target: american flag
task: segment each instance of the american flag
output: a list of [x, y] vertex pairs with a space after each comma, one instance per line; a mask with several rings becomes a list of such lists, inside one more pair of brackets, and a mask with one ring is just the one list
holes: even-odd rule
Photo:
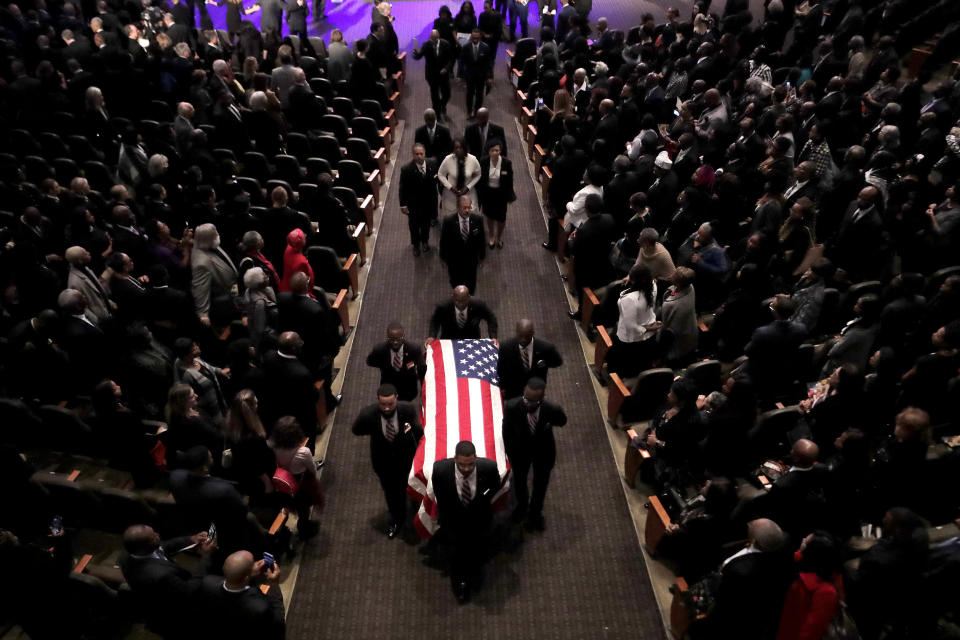
[[497, 374], [498, 350], [492, 339], [438, 340], [428, 345], [427, 370], [423, 391], [423, 416], [424, 436], [420, 441], [408, 479], [408, 495], [422, 503], [414, 523], [421, 537], [429, 539], [438, 528], [437, 511], [431, 477], [434, 462], [453, 457], [456, 443], [467, 439], [475, 445], [478, 457], [485, 457], [497, 461], [501, 479], [501, 488], [494, 497], [494, 504], [504, 504], [509, 490], [509, 469], [502, 438], [502, 400]]

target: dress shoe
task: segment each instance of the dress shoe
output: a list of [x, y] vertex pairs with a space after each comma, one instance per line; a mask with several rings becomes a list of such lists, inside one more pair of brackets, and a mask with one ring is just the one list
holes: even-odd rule
[[342, 403], [343, 394], [337, 394], [334, 398], [333, 408], [335, 408], [340, 405], [341, 401]]
[[545, 521], [542, 515], [531, 515], [527, 517], [525, 524], [525, 529], [532, 531], [545, 531]]
[[496, 247], [496, 243], [494, 242], [490, 242], [489, 241], [488, 246], [490, 249], [494, 249]]
[[503, 244], [502, 240], [496, 243], [497, 245], [497, 249], [503, 250]]
[[468, 586], [466, 581], [460, 581], [454, 584], [454, 593], [458, 603], [462, 604], [466, 603], [469, 599], [469, 591]]
[[435, 227], [439, 225], [439, 223], [438, 219], [435, 218], [431, 220], [430, 225], [431, 227]]
[[541, 245], [543, 249], [550, 251], [555, 252], [556, 248], [552, 246], [547, 242], [543, 242]]
[[427, 253], [430, 251], [430, 247], [428, 243], [424, 242], [422, 246], [422, 251], [423, 253]]
[[581, 318], [581, 314], [580, 310], [576, 310], [578, 311], [571, 311], [567, 312], [568, 317], [571, 319], [576, 320], [580, 320]]
[[393, 523], [388, 526], [386, 532], [388, 539], [394, 539], [397, 535], [400, 529], [400, 525]]
[[325, 462], [324, 458], [319, 460], [315, 461], [316, 469], [318, 470], [324, 467], [325, 466]]
[[416, 257], [420, 256], [421, 250], [420, 252], [420, 248], [415, 245], [414, 244], [412, 251], [414, 256]]
[[297, 535], [300, 540], [308, 540], [316, 536], [320, 525], [316, 522], [311, 520], [302, 520], [298, 522], [297, 529]]

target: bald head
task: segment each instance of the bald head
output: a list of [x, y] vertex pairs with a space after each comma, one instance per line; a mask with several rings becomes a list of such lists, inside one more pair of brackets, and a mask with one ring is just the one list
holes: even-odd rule
[[609, 114], [613, 112], [615, 108], [615, 104], [612, 99], [607, 98], [607, 99], [602, 100], [599, 106], [599, 110], [601, 114], [605, 115]]
[[160, 543], [159, 535], [149, 525], [132, 525], [125, 530], [123, 537], [123, 542], [125, 550], [132, 555], [149, 555], [159, 547]]
[[71, 315], [78, 315], [84, 312], [86, 305], [86, 301], [84, 296], [80, 291], [73, 289], [64, 289], [58, 296], [57, 302], [60, 309], [65, 313]]
[[228, 588], [235, 589], [240, 589], [248, 585], [254, 566], [254, 559], [252, 554], [247, 551], [237, 551], [226, 558], [223, 567], [223, 574]]
[[89, 252], [84, 248], [80, 246], [72, 246], [67, 249], [64, 256], [67, 262], [72, 265], [83, 266], [89, 263], [91, 257]]
[[482, 107], [477, 110], [476, 117], [477, 122], [482, 126], [487, 124], [489, 120], [489, 111], [486, 107]]
[[867, 186], [860, 191], [857, 197], [857, 204], [860, 209], [867, 209], [874, 205], [879, 194], [878, 188], [871, 186]]
[[791, 451], [791, 457], [795, 465], [800, 468], [807, 469], [812, 467], [817, 462], [819, 455], [819, 446], [814, 442], [807, 439], [799, 439], [793, 445]]
[[469, 289], [465, 285], [460, 285], [453, 289], [453, 302], [458, 309], [465, 309], [469, 303], [470, 297]]
[[764, 518], [751, 521], [748, 525], [748, 535], [751, 543], [761, 551], [775, 551], [781, 548], [785, 542], [785, 537], [783, 532], [779, 526], [771, 520]]
[[304, 295], [308, 294], [309, 284], [309, 275], [301, 271], [296, 273], [291, 277], [290, 284], [291, 292], [296, 295]]
[[526, 347], [534, 337], [534, 325], [532, 321], [528, 319], [520, 319], [516, 325], [516, 336], [521, 346]]
[[715, 107], [720, 105], [721, 101], [721, 96], [720, 92], [716, 89], [711, 88], [704, 93], [705, 102], [711, 107]]
[[303, 341], [297, 332], [289, 331], [281, 334], [278, 340], [278, 351], [287, 355], [295, 355], [299, 353], [303, 346]]

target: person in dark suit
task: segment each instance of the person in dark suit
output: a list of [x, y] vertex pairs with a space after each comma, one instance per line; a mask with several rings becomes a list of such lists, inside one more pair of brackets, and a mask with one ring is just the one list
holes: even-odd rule
[[483, 215], [487, 218], [489, 237], [489, 248], [503, 248], [502, 237], [508, 204], [516, 200], [513, 183], [514, 175], [511, 161], [502, 155], [501, 150], [504, 146], [499, 139], [489, 139], [486, 144], [487, 153], [483, 155], [480, 161], [481, 171], [481, 178], [477, 185], [478, 198]]
[[499, 11], [494, 8], [492, 0], [486, 0], [484, 3], [484, 11], [479, 14], [478, 19], [478, 28], [482, 33], [482, 41], [490, 47], [490, 54], [491, 60], [496, 60], [497, 52], [499, 43], [502, 37], [505, 21], [506, 7], [504, 2], [503, 16]]
[[367, 366], [378, 368], [380, 372], [380, 385], [390, 384], [396, 389], [399, 399], [406, 402], [416, 401], [419, 396], [419, 385], [425, 376], [426, 368], [423, 352], [420, 346], [404, 339], [405, 335], [404, 327], [398, 322], [391, 322], [387, 328], [387, 341], [374, 347], [368, 355], [366, 361]]
[[837, 266], [843, 268], [854, 282], [879, 277], [884, 269], [883, 259], [885, 246], [883, 221], [877, 209], [876, 201], [880, 194], [876, 187], [868, 186], [861, 190], [855, 202], [850, 204], [841, 222], [840, 227], [835, 236], [828, 244], [826, 253]]
[[767, 519], [757, 519], [748, 523], [749, 545], [722, 563], [714, 610], [704, 621], [710, 632], [703, 637], [718, 637], [765, 638], [775, 636], [787, 589], [795, 576], [792, 555], [786, 545], [786, 536], [776, 523]]
[[454, 289], [451, 301], [436, 306], [431, 318], [426, 346], [436, 339], [477, 339], [481, 338], [480, 329], [480, 321], [486, 321], [488, 337], [496, 341], [498, 325], [496, 317], [486, 304], [481, 301], [472, 298], [467, 287], [461, 285]]
[[429, 39], [422, 47], [413, 51], [414, 59], [425, 58], [425, 77], [431, 92], [431, 102], [433, 110], [442, 117], [446, 117], [446, 106], [450, 98], [450, 72], [455, 59], [455, 53], [451, 44], [445, 40], [441, 39], [438, 29], [432, 29]]
[[338, 314], [331, 306], [322, 289], [317, 289], [315, 293], [309, 290], [309, 276], [300, 271], [291, 278], [291, 291], [278, 294], [277, 301], [279, 316], [279, 332], [293, 331], [303, 339], [304, 345], [300, 356], [302, 361], [315, 377], [325, 381], [324, 391], [329, 407], [336, 403], [331, 391], [333, 361], [343, 343], [343, 339], [340, 334], [340, 320]]
[[764, 403], [770, 404], [778, 396], [787, 392], [794, 379], [797, 369], [797, 357], [799, 345], [806, 338], [806, 329], [800, 324], [790, 320], [796, 308], [796, 303], [787, 296], [776, 296], [770, 306], [773, 316], [773, 322], [756, 329], [744, 350], [748, 358], [746, 368], [756, 387], [758, 395]]
[[441, 534], [451, 551], [450, 575], [455, 596], [459, 602], [464, 603], [469, 599], [470, 587], [478, 588], [487, 553], [489, 531], [492, 521], [492, 499], [500, 487], [500, 479], [496, 461], [484, 458], [477, 458], [475, 446], [469, 441], [461, 441], [456, 445], [454, 458], [434, 462], [431, 479], [436, 499]]
[[825, 506], [822, 496], [829, 474], [828, 468], [817, 463], [819, 448], [813, 441], [802, 438], [793, 443], [790, 456], [792, 464], [789, 471], [774, 482], [769, 491], [750, 502], [747, 506], [750, 513], [757, 517], [767, 517], [779, 523], [786, 532], [794, 539], [801, 539], [814, 530], [827, 527]]
[[[203, 612], [201, 624], [203, 631], [200, 637], [255, 637], [267, 640], [283, 640], [285, 636], [285, 614], [282, 595], [279, 585], [280, 570], [276, 561], [268, 566], [263, 559], [255, 561], [252, 552], [240, 550], [227, 557], [223, 565], [223, 576], [209, 575], [203, 579], [197, 597], [198, 608]], [[260, 586], [267, 586], [266, 592]]]
[[133, 319], [139, 319], [144, 317], [145, 312], [146, 294], [145, 283], [132, 275], [135, 265], [128, 255], [122, 252], [114, 252], [107, 258], [106, 265], [112, 273], [108, 285], [112, 299], [116, 304], [116, 316], [122, 322], [128, 322]]
[[177, 459], [181, 467], [171, 472], [169, 481], [170, 491], [184, 519], [184, 526], [207, 529], [211, 523], [216, 527], [216, 542], [218, 550], [225, 555], [244, 548], [252, 548], [260, 552], [264, 547], [263, 530], [252, 526], [248, 518], [248, 508], [242, 496], [232, 482], [209, 474], [214, 462], [210, 450], [200, 444], [178, 454]]
[[543, 248], [552, 251], [556, 251], [558, 247], [557, 243], [559, 232], [562, 227], [562, 220], [566, 211], [566, 204], [572, 200], [582, 181], [584, 173], [590, 160], [586, 153], [577, 147], [577, 139], [572, 135], [564, 135], [559, 142], [561, 151], [556, 157], [549, 160], [548, 165], [553, 174], [549, 184], [547, 197], [551, 216], [549, 222], [548, 240], [542, 244]]
[[[513, 482], [517, 503], [513, 516], [514, 522], [521, 522], [526, 515], [526, 528], [541, 531], [546, 527], [542, 512], [550, 475], [556, 459], [556, 447], [552, 427], [564, 427], [568, 418], [560, 406], [544, 399], [546, 382], [534, 376], [525, 385], [523, 396], [509, 400], [504, 405], [502, 426], [504, 445], [513, 470]], [[533, 496], [528, 496], [527, 475], [533, 467]]]
[[647, 191], [648, 204], [652, 215], [651, 225], [657, 225], [664, 224], [669, 221], [670, 217], [677, 208], [677, 198], [680, 191], [678, 174], [672, 169], [672, 161], [667, 154], [661, 153], [654, 159], [653, 173], [654, 179]]
[[498, 376], [503, 399], [510, 399], [521, 395], [527, 382], [533, 377], [546, 381], [549, 369], [561, 366], [564, 361], [553, 344], [545, 340], [533, 338], [535, 333], [533, 322], [527, 318], [517, 321], [515, 337], [507, 339], [500, 345], [498, 363]]
[[437, 123], [437, 112], [433, 109], [426, 109], [423, 115], [425, 124], [417, 128], [415, 132], [415, 142], [424, 146], [427, 156], [435, 160], [438, 164], [453, 151], [453, 141], [449, 128]]
[[482, 216], [472, 212], [472, 202], [468, 196], [460, 196], [458, 200], [458, 212], [445, 217], [442, 223], [439, 244], [440, 258], [447, 264], [450, 284], [453, 288], [464, 284], [472, 294], [476, 291], [477, 272], [486, 256], [486, 244], [484, 238]]
[[377, 403], [364, 408], [354, 422], [352, 428], [354, 434], [359, 436], [370, 435], [370, 449], [373, 468], [380, 481], [391, 517], [391, 521], [386, 531], [388, 538], [393, 539], [402, 528], [406, 520], [406, 491], [409, 472], [423, 431], [419, 421], [418, 410], [414, 404], [407, 402], [398, 402], [397, 388], [390, 384], [382, 384], [377, 391]]
[[466, 98], [466, 110], [469, 118], [476, 117], [476, 112], [483, 104], [484, 94], [487, 87], [492, 86], [493, 76], [493, 59], [490, 48], [487, 44], [481, 41], [481, 33], [480, 29], [474, 29], [471, 33], [470, 41], [462, 47], [460, 62], [467, 85]]
[[476, 113], [476, 122], [466, 127], [464, 134], [464, 139], [466, 143], [468, 152], [479, 159], [484, 157], [488, 143], [492, 140], [497, 140], [502, 144], [501, 155], [507, 156], [506, 136], [503, 127], [489, 122], [489, 110], [484, 107], [479, 107]]
[[160, 536], [148, 525], [134, 525], [127, 528], [123, 536], [125, 554], [120, 559], [120, 567], [124, 578], [144, 613], [149, 629], [165, 637], [180, 637], [186, 632], [182, 617], [169, 615], [170, 611], [185, 611], [193, 606], [192, 600], [199, 589], [201, 578], [176, 563], [172, 558], [186, 549], [196, 547], [206, 556], [215, 549], [215, 541], [208, 539], [206, 530], [191, 536], [176, 538], [161, 542]]
[[309, 6], [305, 0], [292, 0], [285, 3], [286, 13], [286, 20], [290, 34], [298, 36], [300, 50], [299, 54], [303, 56], [305, 48], [309, 53], [313, 51], [308, 39], [307, 28], [307, 19], [310, 14], [310, 10]]
[[278, 343], [278, 350], [264, 355], [263, 368], [267, 383], [267, 390], [262, 409], [266, 422], [271, 424], [281, 416], [290, 415], [297, 419], [308, 438], [312, 440], [317, 431], [316, 406], [319, 394], [314, 384], [314, 377], [308, 368], [298, 357], [303, 348], [304, 342], [297, 333], [288, 331], [281, 334]]
[[593, 140], [604, 140], [611, 149], [620, 149], [623, 145], [622, 136], [618, 119], [616, 112], [616, 106], [613, 100], [608, 98], [601, 101], [599, 107], [600, 118], [593, 133]]
[[438, 194], [436, 176], [439, 163], [433, 158], [428, 158], [425, 146], [418, 142], [413, 145], [412, 160], [401, 168], [399, 192], [400, 212], [407, 216], [410, 236], [414, 256], [419, 256], [421, 252], [429, 251], [429, 235], [431, 222], [437, 217], [438, 205]]
[[[602, 287], [610, 283], [614, 276], [613, 268], [609, 260], [609, 255], [612, 242], [616, 239], [616, 225], [611, 215], [602, 213], [603, 202], [600, 195], [591, 194], [586, 197], [585, 206], [588, 217], [568, 240], [567, 253], [574, 257], [574, 276], [577, 286], [578, 303], [582, 295], [583, 287], [596, 288]], [[570, 317], [576, 319], [580, 317], [579, 303], [577, 311], [569, 312]]]
[[96, 318], [86, 312], [86, 300], [82, 293], [73, 289], [66, 289], [59, 294], [57, 301], [62, 314], [58, 343], [68, 356], [70, 363], [71, 378], [79, 389], [89, 389], [105, 376], [105, 357], [108, 353], [107, 342], [104, 332], [96, 325]]

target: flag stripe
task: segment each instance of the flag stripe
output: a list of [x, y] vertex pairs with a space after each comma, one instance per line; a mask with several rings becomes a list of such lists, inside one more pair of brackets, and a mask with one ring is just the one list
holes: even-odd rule
[[[495, 424], [493, 421], [492, 396], [493, 390], [491, 385], [485, 381], [478, 381], [481, 387], [479, 408], [482, 414], [482, 421], [483, 425]], [[484, 457], [497, 461], [494, 429], [483, 429]], [[498, 401], [500, 400], [498, 392]]]
[[474, 381], [464, 378], [457, 378], [456, 381], [458, 392], [458, 397], [462, 402], [459, 403], [458, 421], [459, 433], [459, 440], [466, 440], [473, 441], [472, 427], [473, 421], [472, 416], [473, 404], [471, 390], [471, 383]]

